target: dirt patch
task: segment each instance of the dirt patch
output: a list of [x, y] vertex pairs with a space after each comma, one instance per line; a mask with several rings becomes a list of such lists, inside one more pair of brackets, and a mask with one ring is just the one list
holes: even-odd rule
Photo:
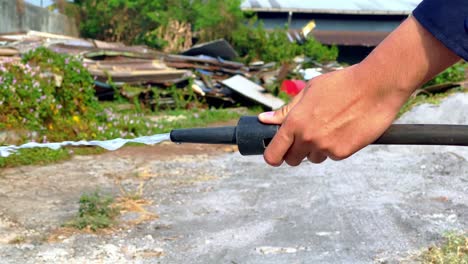
[[216, 145], [198, 144], [185, 144], [164, 143], [151, 147], [147, 147], [133, 146], [125, 147], [112, 153], [109, 152], [102, 155], [105, 157], [114, 156], [125, 158], [139, 157], [144, 160], [170, 160], [178, 157], [185, 156], [207, 155], [212, 156], [228, 153], [232, 153], [237, 151], [237, 146]]

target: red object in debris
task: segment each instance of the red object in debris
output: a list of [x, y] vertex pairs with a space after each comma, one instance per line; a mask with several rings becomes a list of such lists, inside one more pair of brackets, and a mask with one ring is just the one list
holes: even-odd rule
[[283, 91], [287, 93], [288, 95], [293, 96], [297, 95], [300, 91], [304, 89], [306, 85], [306, 82], [302, 80], [284, 80], [281, 86], [281, 91]]

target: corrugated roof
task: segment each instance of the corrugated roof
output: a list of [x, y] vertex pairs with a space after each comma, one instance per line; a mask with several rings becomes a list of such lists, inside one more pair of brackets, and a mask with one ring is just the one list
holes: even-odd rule
[[321, 13], [344, 14], [410, 14], [411, 12], [422, 0], [301, 0], [292, 1], [290, 0], [244, 0], [241, 7], [245, 10], [273, 12], [290, 12]]

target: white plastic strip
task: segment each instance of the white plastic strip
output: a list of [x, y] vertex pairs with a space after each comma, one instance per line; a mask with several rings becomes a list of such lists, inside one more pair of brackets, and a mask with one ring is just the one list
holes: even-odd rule
[[96, 140], [90, 141], [81, 140], [83, 141], [69, 141], [53, 143], [40, 143], [32, 142], [28, 143], [18, 146], [13, 145], [7, 146], [0, 146], [0, 157], [7, 157], [21, 149], [40, 148], [47, 148], [51, 149], [56, 150], [62, 147], [69, 146], [96, 146], [112, 151], [119, 149], [128, 143], [139, 143], [147, 145], [153, 145], [157, 144], [161, 142], [170, 140], [170, 134], [169, 133], [165, 134], [158, 134], [150, 136], [145, 136], [132, 139], [125, 139], [119, 138], [110, 140], [100, 141]]

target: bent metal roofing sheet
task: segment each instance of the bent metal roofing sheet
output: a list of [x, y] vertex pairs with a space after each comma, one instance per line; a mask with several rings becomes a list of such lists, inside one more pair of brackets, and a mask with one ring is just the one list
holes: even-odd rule
[[363, 14], [409, 14], [423, 0], [339, 0], [270, 0], [244, 0], [241, 7], [245, 10], [280, 12], [286, 12], [290, 11], [294, 12], [323, 13]]

